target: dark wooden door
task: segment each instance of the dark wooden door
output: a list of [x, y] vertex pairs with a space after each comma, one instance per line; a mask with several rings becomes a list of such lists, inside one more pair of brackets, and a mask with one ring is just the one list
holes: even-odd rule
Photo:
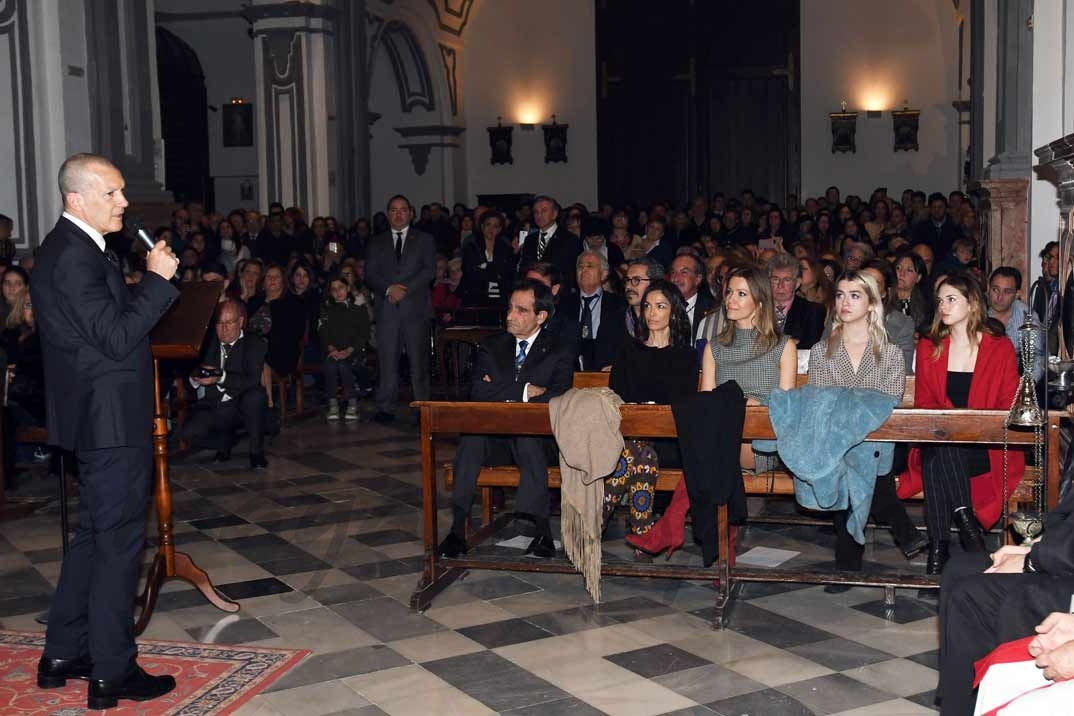
[[799, 98], [797, 83], [799, 0], [754, 0], [746, 4], [729, 0], [666, 0], [656, 4], [641, 0], [597, 0], [598, 174], [600, 200], [620, 204], [634, 200], [644, 205], [663, 198], [682, 205], [695, 194], [738, 193], [745, 187], [782, 205], [788, 193], [796, 193], [800, 175]]

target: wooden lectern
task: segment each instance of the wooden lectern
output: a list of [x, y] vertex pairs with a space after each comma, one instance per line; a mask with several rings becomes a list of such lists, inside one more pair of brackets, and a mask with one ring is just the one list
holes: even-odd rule
[[150, 334], [154, 362], [155, 404], [153, 432], [155, 499], [158, 516], [159, 538], [158, 552], [150, 569], [144, 591], [135, 601], [141, 609], [135, 628], [135, 634], [142, 634], [150, 619], [163, 583], [172, 578], [184, 579], [194, 585], [212, 605], [232, 614], [240, 609], [239, 604], [228, 599], [215, 590], [207, 573], [198, 567], [187, 554], [175, 551], [173, 539], [172, 506], [167, 447], [167, 417], [162, 406], [159, 364], [160, 359], [195, 360], [200, 357], [202, 344], [217, 307], [222, 288], [221, 282], [195, 282], [182, 284], [180, 296]]

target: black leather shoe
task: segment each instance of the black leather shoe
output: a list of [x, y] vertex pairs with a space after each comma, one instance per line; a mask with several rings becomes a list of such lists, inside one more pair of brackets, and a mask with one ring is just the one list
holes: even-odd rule
[[372, 418], [372, 421], [378, 423], [389, 423], [394, 421], [395, 417], [393, 414], [382, 411], [377, 411]]
[[533, 539], [525, 552], [525, 556], [543, 559], [548, 559], [554, 557], [556, 552], [553, 539], [549, 536], [540, 536]]
[[983, 553], [988, 552], [980, 526], [972, 510], [964, 507], [954, 510], [953, 519], [959, 533], [962, 546], [965, 551]]
[[440, 544], [438, 550], [438, 555], [448, 558], [456, 558], [461, 554], [466, 555], [468, 548], [465, 540], [457, 535], [453, 532], [449, 532], [448, 534]]
[[215, 458], [214, 458], [216, 462], [226, 462], [230, 460], [231, 456], [231, 449], [223, 449], [216, 451]]
[[39, 688], [46, 689], [59, 688], [65, 686], [68, 679], [77, 679], [90, 680], [93, 664], [89, 657], [85, 656], [77, 659], [52, 659], [42, 656], [39, 661], [37, 672], [37, 684]]
[[912, 559], [928, 547], [928, 540], [916, 529], [911, 528], [906, 534], [895, 534], [895, 542], [907, 560]]
[[926, 569], [926, 575], [931, 576], [937, 576], [941, 574], [945, 565], [949, 558], [949, 543], [945, 541], [939, 541], [937, 542], [929, 542], [928, 549], [928, 555]]
[[250, 458], [250, 468], [254, 470], [267, 469], [268, 463], [264, 453], [251, 453]]
[[88, 709], [106, 709], [116, 707], [118, 700], [148, 701], [167, 694], [175, 688], [175, 680], [171, 675], [152, 676], [143, 671], [140, 667], [136, 666], [125, 678], [113, 681], [90, 679], [87, 702]]

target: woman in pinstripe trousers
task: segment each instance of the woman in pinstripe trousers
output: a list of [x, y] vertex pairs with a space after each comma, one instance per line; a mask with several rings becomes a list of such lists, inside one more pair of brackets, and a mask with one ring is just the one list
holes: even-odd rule
[[[920, 341], [917, 350], [917, 375], [914, 407], [946, 409], [960, 408], [1005, 410], [1009, 408], [1018, 384], [1017, 360], [1010, 342], [987, 322], [987, 308], [981, 287], [973, 276], [955, 275], [944, 280], [937, 289], [937, 309], [929, 335]], [[983, 447], [955, 445], [937, 445], [921, 447], [921, 476], [925, 497], [926, 526], [929, 543], [927, 575], [941, 574], [949, 555], [950, 528], [953, 521], [958, 530], [963, 549], [973, 552], [986, 552], [981, 525], [988, 527], [998, 519], [1003, 492], [1002, 450], [989, 450]], [[1008, 471], [1008, 489], [1020, 479], [1021, 464]]]

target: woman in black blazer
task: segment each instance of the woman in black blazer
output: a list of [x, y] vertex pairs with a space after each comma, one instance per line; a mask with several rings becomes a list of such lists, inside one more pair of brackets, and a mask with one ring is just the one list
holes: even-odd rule
[[281, 266], [271, 265], [266, 270], [264, 280], [264, 291], [249, 302], [247, 328], [252, 333], [267, 340], [266, 365], [279, 375], [287, 375], [296, 369], [301, 352], [302, 340], [306, 333], [307, 324], [306, 309], [302, 300], [288, 289]]
[[480, 235], [477, 241], [469, 242], [463, 250], [463, 273], [458, 292], [466, 306], [504, 305], [509, 297], [514, 275], [515, 255], [511, 245], [500, 238], [505, 225], [504, 217], [498, 212], [491, 211], [482, 215], [479, 228]]

